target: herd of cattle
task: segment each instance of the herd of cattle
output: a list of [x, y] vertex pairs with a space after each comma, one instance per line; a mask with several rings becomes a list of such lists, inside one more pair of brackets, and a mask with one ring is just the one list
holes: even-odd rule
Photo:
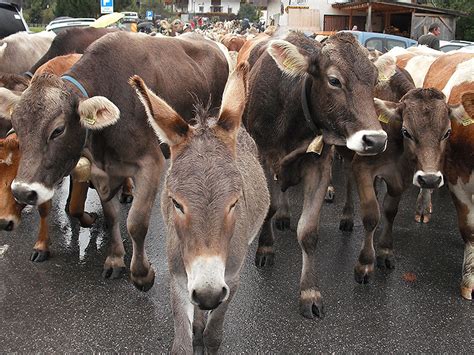
[[[50, 257], [47, 218], [55, 188], [68, 174], [72, 177], [67, 209], [85, 228], [94, 224], [96, 216], [83, 210], [89, 187], [97, 190], [111, 236], [111, 246], [104, 264], [104, 278], [119, 278], [125, 271], [124, 252], [118, 221], [119, 201], [131, 203], [126, 225], [134, 247], [129, 276], [137, 288], [146, 292], [153, 286], [155, 273], [147, 258], [144, 243], [166, 156], [170, 162], [161, 198], [161, 209], [168, 233], [167, 251], [171, 280], [171, 301], [176, 328], [172, 352], [216, 352], [221, 344], [224, 315], [238, 286], [240, 271], [250, 243], [258, 235], [257, 268], [274, 264], [274, 229], [289, 228], [289, 206], [287, 188], [303, 182], [304, 203], [296, 233], [303, 257], [299, 302], [301, 314], [308, 318], [324, 316], [316, 260], [320, 210], [330, 191], [332, 162], [336, 151], [344, 158], [347, 184], [346, 201], [339, 229], [353, 230], [353, 183], [359, 194], [365, 237], [354, 271], [357, 283], [369, 283], [376, 262], [379, 267], [394, 268], [392, 228], [402, 193], [412, 184], [421, 187], [416, 214], [417, 221], [428, 222], [431, 214], [431, 191], [447, 182], [457, 211], [458, 223], [465, 246], [460, 295], [470, 300], [474, 291], [474, 55], [466, 53], [446, 54], [424, 48], [396, 49], [375, 58], [348, 33], [339, 33], [319, 42], [298, 33], [279, 35], [262, 34], [241, 44], [236, 61], [224, 45], [192, 32], [174, 38], [92, 28], [67, 30], [57, 36], [16, 34], [0, 42], [0, 154], [0, 229], [10, 231], [18, 225], [24, 205], [37, 205], [41, 219], [39, 234], [30, 260], [41, 262]], [[387, 189], [383, 204], [384, 226], [375, 251], [373, 235], [381, 217], [374, 184], [376, 177], [384, 179]]]

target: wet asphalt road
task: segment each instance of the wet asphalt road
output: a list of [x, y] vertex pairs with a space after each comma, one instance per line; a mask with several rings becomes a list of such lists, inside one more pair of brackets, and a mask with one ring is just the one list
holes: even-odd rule
[[[459, 297], [463, 244], [455, 223], [455, 212], [446, 187], [435, 193], [433, 220], [428, 226], [414, 223], [413, 213], [416, 196], [415, 187], [405, 193], [395, 225], [396, 269], [390, 272], [376, 270], [373, 282], [369, 285], [359, 285], [353, 279], [353, 268], [362, 241], [363, 229], [360, 217], [356, 217], [354, 233], [346, 236], [337, 229], [342, 208], [342, 180], [340, 163], [336, 163], [335, 180], [337, 195], [334, 204], [326, 204], [322, 211], [319, 247], [320, 284], [326, 311], [325, 319], [304, 320], [298, 313], [298, 290], [301, 265], [301, 254], [294, 230], [278, 233], [276, 244], [276, 264], [272, 269], [259, 270], [253, 265], [256, 243], [251, 246], [241, 279], [241, 286], [227, 314], [221, 353], [389, 352], [426, 352], [471, 353], [474, 346], [474, 304]], [[44, 263], [30, 263], [29, 258], [36, 236], [38, 216], [34, 209], [24, 212], [22, 225], [13, 233], [0, 232], [0, 246], [9, 245], [8, 249], [0, 259], [0, 352], [146, 352], [163, 353], [169, 350], [173, 336], [173, 323], [169, 300], [169, 280], [165, 255], [165, 236], [157, 199], [147, 240], [147, 251], [156, 271], [155, 285], [147, 294], [136, 290], [127, 278], [109, 281], [101, 279], [101, 271], [107, 248], [107, 237], [103, 228], [103, 215], [95, 192], [90, 192], [86, 210], [99, 213], [98, 223], [91, 229], [84, 229], [66, 216], [64, 210], [67, 182], [55, 195], [55, 208], [52, 214], [52, 257]], [[296, 226], [302, 199], [300, 188], [292, 188], [292, 230]], [[122, 232], [129, 262], [132, 247], [126, 236], [125, 220], [128, 207], [122, 206]], [[414, 273], [416, 280], [406, 280], [406, 273]]]

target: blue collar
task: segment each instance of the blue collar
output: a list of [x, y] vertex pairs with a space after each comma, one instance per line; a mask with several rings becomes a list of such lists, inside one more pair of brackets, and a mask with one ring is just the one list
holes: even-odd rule
[[26, 76], [30, 78], [30, 79], [33, 78], [33, 73], [29, 71], [27, 71], [23, 74]]
[[77, 87], [82, 94], [87, 98], [89, 97], [86, 90], [85, 89], [81, 83], [74, 78], [68, 75], [64, 75], [60, 77], [62, 78], [62, 79], [70, 82]]

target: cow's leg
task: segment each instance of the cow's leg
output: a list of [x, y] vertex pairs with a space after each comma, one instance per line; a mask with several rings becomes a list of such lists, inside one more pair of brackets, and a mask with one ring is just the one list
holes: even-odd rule
[[359, 283], [368, 283], [370, 278], [372, 275], [374, 270], [375, 252], [373, 244], [373, 236], [380, 219], [380, 213], [374, 185], [375, 184], [374, 179], [370, 173], [365, 173], [369, 169], [356, 169], [359, 171], [354, 171], [355, 180], [358, 188], [362, 219], [365, 231], [365, 236], [362, 248], [354, 270], [355, 280]]
[[131, 271], [131, 280], [138, 289], [142, 291], [147, 291], [153, 286], [155, 275], [154, 270], [149, 263], [145, 249], [145, 240], [149, 224], [151, 212], [159, 186], [160, 178], [164, 161], [164, 159], [160, 152], [160, 158], [158, 161], [154, 156], [143, 160], [141, 167], [135, 176], [135, 190], [134, 197], [127, 220], [127, 228], [133, 244], [133, 252], [130, 269]]
[[419, 223], [427, 223], [430, 221], [432, 212], [432, 195], [433, 189], [421, 188], [416, 202], [415, 220]]
[[307, 318], [314, 318], [315, 315], [322, 318], [324, 314], [322, 299], [318, 285], [316, 265], [316, 249], [318, 237], [319, 222], [321, 209], [330, 179], [330, 173], [333, 156], [333, 151], [330, 146], [325, 146], [320, 157], [312, 157], [305, 162], [302, 167], [302, 174], [304, 186], [304, 200], [302, 213], [298, 222], [297, 233], [298, 241], [302, 250], [303, 261], [301, 278], [300, 283], [300, 313]]
[[395, 266], [395, 262], [393, 250], [393, 238], [392, 233], [394, 220], [398, 212], [398, 208], [401, 197], [401, 195], [396, 196], [392, 196], [388, 193], [384, 196], [383, 209], [384, 227], [378, 242], [377, 255], [377, 266], [382, 268], [385, 267], [392, 270]]
[[343, 209], [343, 214], [339, 226], [339, 230], [346, 232], [352, 232], [354, 224], [354, 211], [353, 188], [353, 176], [352, 171], [351, 162], [344, 158], [345, 185], [345, 192], [346, 190], [345, 203]]
[[98, 214], [85, 212], [84, 209], [85, 204], [89, 187], [89, 182], [83, 182], [75, 181], [71, 179], [71, 184], [72, 186], [70, 194], [69, 209], [69, 214], [73, 217], [79, 219], [81, 227], [85, 227], [86, 228], [91, 227], [96, 220]]
[[333, 167], [331, 167], [330, 178], [329, 186], [328, 186], [324, 200], [330, 203], [334, 201], [335, 195], [335, 189], [333, 185], [333, 178], [332, 173]]
[[230, 291], [229, 296], [227, 300], [221, 304], [215, 309], [210, 312], [204, 333], [204, 343], [207, 354], [217, 354], [222, 341], [223, 335], [223, 326], [225, 315], [229, 305], [237, 290], [239, 285], [238, 280], [233, 282], [227, 282]]
[[194, 307], [190, 301], [188, 293], [187, 286], [185, 281], [181, 282], [172, 276], [170, 283], [171, 297], [171, 301], [174, 323], [174, 338], [171, 353], [174, 354], [191, 354], [193, 351], [192, 326], [193, 321]]
[[120, 202], [123, 203], [131, 203], [133, 200], [133, 181], [131, 177], [125, 179], [123, 184], [122, 185], [122, 192], [120, 198]]
[[204, 340], [203, 336], [206, 325], [207, 317], [206, 312], [198, 308], [200, 307], [194, 307], [193, 333], [193, 353], [196, 355], [205, 355]]
[[105, 278], [115, 279], [121, 277], [125, 270], [124, 256], [125, 252], [119, 226], [119, 202], [116, 194], [112, 199], [106, 202], [102, 201], [102, 205], [107, 225], [110, 231], [111, 237], [110, 251], [105, 261], [102, 276]]
[[51, 210], [52, 204], [52, 200], [50, 200], [38, 206], [38, 210], [40, 217], [40, 226], [37, 240], [34, 246], [33, 251], [31, 255], [30, 260], [34, 262], [40, 262], [44, 261], [48, 259], [50, 255], [49, 246], [49, 232], [48, 230], [49, 226], [48, 217]]
[[290, 219], [291, 217], [289, 207], [289, 196], [288, 192], [282, 192], [278, 186], [271, 192], [276, 194], [275, 199], [279, 200], [278, 201], [278, 207], [274, 217], [276, 229], [283, 231], [289, 229], [290, 229]]
[[472, 300], [474, 293], [474, 202], [472, 199], [472, 191], [467, 191], [456, 185], [449, 184], [453, 201], [455, 205], [457, 213], [459, 229], [465, 244], [463, 264], [462, 270], [461, 291], [461, 296], [468, 300]]

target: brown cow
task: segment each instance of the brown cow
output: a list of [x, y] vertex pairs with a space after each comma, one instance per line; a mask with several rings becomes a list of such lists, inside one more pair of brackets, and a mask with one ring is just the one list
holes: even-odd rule
[[229, 34], [226, 34], [222, 37], [221, 42], [229, 51], [234, 51], [239, 52], [240, 50], [246, 42], [247, 40], [245, 36], [228, 33]]

